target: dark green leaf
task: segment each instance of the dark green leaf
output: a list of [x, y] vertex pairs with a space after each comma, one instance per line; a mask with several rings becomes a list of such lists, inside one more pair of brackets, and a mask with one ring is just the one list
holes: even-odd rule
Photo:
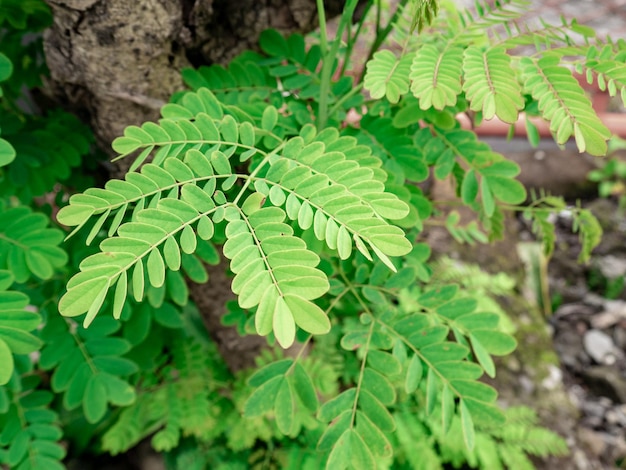
[[362, 387], [370, 392], [380, 400], [384, 405], [390, 405], [394, 403], [396, 397], [395, 390], [388, 380], [384, 376], [370, 368], [366, 367], [363, 371]]
[[392, 432], [395, 428], [395, 423], [393, 418], [387, 408], [373, 395], [369, 391], [364, 389], [359, 396], [359, 407], [363, 413], [367, 415], [383, 432]]
[[285, 374], [294, 361], [290, 358], [288, 359], [284, 359], [271, 363], [256, 371], [253, 375], [248, 378], [247, 383], [251, 387], [258, 387], [274, 377], [280, 376]]
[[107, 408], [107, 390], [104, 382], [99, 374], [91, 376], [86, 386], [83, 402], [83, 412], [88, 422], [94, 424], [101, 420], [105, 415]]
[[318, 419], [323, 422], [329, 422], [345, 411], [352, 409], [356, 395], [356, 388], [350, 388], [322, 405], [318, 413]]
[[292, 390], [288, 380], [282, 380], [276, 396], [274, 407], [274, 412], [278, 429], [285, 435], [290, 435], [294, 424], [296, 410], [295, 407], [295, 402]]
[[413, 355], [409, 363], [406, 376], [405, 383], [405, 390], [408, 394], [415, 392], [420, 383], [422, 379], [423, 373], [423, 366], [421, 361], [417, 355]]
[[494, 355], [501, 356], [509, 354], [516, 348], [517, 344], [516, 340], [511, 336], [502, 332], [491, 330], [473, 330], [472, 333], [473, 337], [480, 342], [489, 353]]
[[295, 364], [293, 375], [288, 376], [292, 380], [293, 388], [306, 408], [313, 412], [317, 411], [319, 403], [313, 383], [310, 377], [299, 362]]
[[470, 451], [474, 449], [475, 439], [475, 435], [474, 426], [471, 415], [466, 405], [464, 400], [461, 400], [460, 405], [461, 422], [463, 434], [464, 441], [466, 446]]
[[273, 410], [274, 409], [276, 397], [284, 379], [283, 375], [279, 375], [269, 380], [255, 390], [246, 402], [244, 409], [244, 416], [250, 418], [262, 415]]

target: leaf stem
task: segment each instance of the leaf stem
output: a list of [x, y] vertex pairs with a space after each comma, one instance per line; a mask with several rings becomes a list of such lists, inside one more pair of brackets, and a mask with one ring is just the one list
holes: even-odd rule
[[330, 116], [337, 112], [342, 105], [349, 99], [355, 95], [361, 92], [363, 88], [363, 82], [357, 84], [346, 94], [341, 97], [338, 101], [333, 104], [328, 113]]
[[[313, 335], [309, 335], [305, 342], [303, 343], [301, 347], [289, 368], [286, 374], [290, 373], [293, 369], [296, 363], [299, 361], [311, 340], [313, 339]], [[329, 306], [325, 311], [327, 317], [336, 304], [345, 294], [349, 292], [349, 288], [346, 288], [338, 295], [333, 299]]]
[[238, 202], [244, 194], [246, 190], [259, 172], [269, 161], [276, 154], [285, 146], [285, 141], [283, 143], [267, 154], [265, 156], [261, 162], [257, 166], [250, 174], [237, 195], [233, 202], [236, 206]]
[[[379, 29], [380, 25], [381, 24], [377, 23], [376, 36], [371, 46], [367, 57], [364, 63], [364, 65], [371, 60], [375, 52], [376, 53], [391, 32], [395, 23], [403, 10], [403, 7], [407, 4], [408, 0], [400, 0], [394, 13], [386, 25], [383, 29]], [[358, 80], [358, 84], [363, 81], [365, 73], [365, 65], [361, 74]]]
[[[365, 6], [354, 34], [350, 34], [350, 30], [348, 30], [348, 34], [347, 47], [344, 56], [344, 58], [340, 72], [340, 75], [343, 76], [351, 61], [352, 51], [353, 53], [354, 46], [358, 40], [370, 10], [374, 3], [374, 0], [369, 0]], [[332, 115], [332, 112], [328, 113]]]
[[327, 41], [327, 30], [325, 12], [323, 0], [317, 0], [317, 7], [319, 23], [320, 33], [320, 45], [322, 57], [326, 56], [328, 50]]
[[357, 381], [355, 397], [353, 405], [351, 421], [351, 427], [353, 427], [355, 422], [357, 409], [366, 363], [375, 324], [373, 312], [368, 307], [356, 290], [354, 285], [340, 268], [339, 273], [345, 284], [348, 291], [352, 293], [365, 312], [372, 317], [372, 319], [368, 333], [366, 343], [364, 346], [364, 353], [361, 364], [358, 381]]
[[[335, 36], [330, 47], [323, 56], [323, 61], [321, 74], [320, 93], [318, 106], [317, 123], [317, 127], [318, 131], [325, 128], [328, 120], [328, 104], [332, 74], [336, 61], [344, 29], [351, 23], [353, 13], [358, 3], [358, 0], [349, 0], [344, 8]], [[323, 8], [323, 2], [318, 0], [318, 12], [320, 19], [320, 27], [322, 30], [322, 18], [324, 17]], [[321, 36], [321, 41], [325, 41], [325, 36], [326, 32], [324, 27], [324, 31]], [[322, 51], [325, 49], [321, 45]]]

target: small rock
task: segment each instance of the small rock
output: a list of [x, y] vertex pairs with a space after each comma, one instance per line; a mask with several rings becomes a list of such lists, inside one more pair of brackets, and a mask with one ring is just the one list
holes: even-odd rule
[[611, 337], [601, 331], [595, 329], [591, 329], [586, 332], [583, 338], [583, 343], [585, 351], [599, 364], [611, 364], [615, 362], [615, 358], [614, 354], [615, 350], [615, 346]]
[[535, 389], [535, 385], [533, 381], [527, 376], [523, 374], [519, 376], [519, 382], [523, 390], [528, 394], [532, 394]]
[[600, 396], [609, 398], [615, 402], [626, 403], [626, 380], [614, 367], [602, 366], [588, 367], [580, 369], [580, 373], [586, 384], [592, 392]]
[[605, 329], [613, 326], [620, 321], [620, 317], [613, 312], [607, 311], [594, 315], [591, 319], [591, 324], [593, 328], [598, 329]]
[[606, 408], [609, 408], [613, 406], [613, 402], [610, 398], [602, 396], [598, 398], [598, 402], [603, 406]]
[[541, 384], [545, 389], [550, 390], [554, 390], [558, 388], [562, 384], [563, 374], [560, 368], [553, 365], [548, 366], [549, 374], [546, 378], [544, 378]]
[[617, 411], [610, 409], [605, 413], [605, 420], [610, 424], [618, 424], [619, 422], [619, 416], [617, 412]]
[[605, 310], [612, 313], [621, 319], [626, 319], [626, 302], [622, 300], [607, 300], [605, 303]]
[[622, 328], [616, 328], [613, 335], [616, 346], [620, 348], [622, 351], [626, 351], [626, 329]]
[[607, 444], [602, 434], [593, 431], [585, 428], [581, 428], [578, 433], [581, 443], [589, 450], [591, 454], [597, 456], [601, 456], [606, 452]]
[[605, 416], [606, 407], [600, 403], [595, 401], [587, 401], [582, 403], [581, 409], [585, 414], [587, 416], [603, 418], [604, 414]]
[[618, 419], [619, 424], [623, 427], [626, 427], [626, 405], [619, 405], [621, 406], [617, 406], [614, 410], [616, 412]]
[[568, 396], [573, 405], [577, 408], [582, 409], [583, 404], [585, 400], [587, 394], [583, 388], [580, 385], [574, 384], [568, 389]]
[[603, 418], [600, 416], [595, 416], [589, 415], [582, 418], [581, 423], [584, 426], [591, 429], [601, 429], [604, 422]]
[[558, 308], [554, 314], [554, 317], [558, 319], [565, 317], [575, 316], [576, 318], [585, 317], [593, 314], [595, 310], [591, 307], [582, 303], [571, 303], [562, 305]]
[[584, 303], [591, 306], [600, 307], [604, 308], [606, 301], [606, 299], [597, 294], [590, 292], [588, 292], [584, 297]]
[[597, 258], [597, 265], [599, 269], [603, 276], [609, 279], [614, 279], [625, 274], [626, 272], [626, 259], [612, 255], [608, 255]]

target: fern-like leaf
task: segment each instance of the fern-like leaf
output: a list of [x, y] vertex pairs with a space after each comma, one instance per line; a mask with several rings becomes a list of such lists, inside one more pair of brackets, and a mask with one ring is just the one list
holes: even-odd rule
[[66, 454], [66, 450], [59, 442], [63, 434], [61, 430], [58, 415], [50, 407], [55, 395], [46, 390], [38, 389], [41, 380], [38, 376], [31, 373], [13, 381], [8, 385], [0, 388], [0, 454], [0, 465], [7, 468], [30, 470], [40, 469], [64, 470], [65, 466], [61, 463]]
[[228, 240], [224, 246], [224, 255], [231, 259], [231, 269], [236, 275], [232, 285], [233, 292], [238, 294], [241, 307], [246, 308], [258, 307], [255, 319], [257, 332], [262, 335], [266, 335], [273, 331], [282, 347], [290, 347], [295, 338], [296, 325], [313, 334], [327, 333], [330, 328], [330, 323], [325, 313], [311, 301], [323, 295], [328, 289], [329, 285], [325, 275], [315, 267], [319, 261], [318, 256], [306, 249], [306, 244], [300, 239], [294, 237], [292, 229], [283, 223], [286, 215], [280, 208], [263, 208], [248, 215], [242, 211], [232, 216], [226, 229]]
[[[143, 299], [146, 276], [153, 287], [161, 287], [165, 280], [165, 268], [177, 271], [182, 267], [188, 272], [196, 262], [191, 254], [196, 251], [198, 241], [191, 225], [195, 225], [201, 239], [210, 239], [214, 234], [213, 223], [208, 216], [218, 211], [214, 201], [206, 191], [211, 192], [214, 185], [205, 185], [204, 190], [195, 185], [193, 169], [203, 175], [202, 179], [214, 182], [217, 177], [209, 159], [199, 152], [191, 151], [186, 154], [186, 164], [176, 159], [167, 159], [164, 170], [154, 165], [145, 165], [141, 174], [148, 174], [161, 186], [146, 185], [158, 193], [165, 189], [174, 189], [176, 196], [180, 187], [181, 199], [167, 198], [158, 201], [153, 208], [137, 210], [136, 221], [123, 224], [118, 229], [119, 236], [107, 239], [100, 244], [102, 252], [87, 258], [81, 263], [81, 272], [68, 283], [68, 291], [60, 301], [59, 308], [65, 316], [75, 316], [88, 312], [85, 322], [88, 326], [102, 305], [108, 290], [117, 283], [113, 315], [118, 318], [130, 285], [136, 301]], [[88, 207], [87, 215], [93, 209], [82, 203], [69, 207], [65, 214], [59, 214], [59, 219], [68, 224], [78, 225], [86, 222], [83, 208]], [[214, 159], [215, 166], [221, 170], [231, 170], [224, 156], [218, 153]], [[128, 272], [133, 269], [130, 279]], [[118, 204], [127, 205], [121, 200]]]
[[416, 29], [418, 33], [421, 33], [424, 28], [432, 24], [438, 14], [439, 8], [439, 0], [418, 0], [414, 2], [414, 8], [411, 23], [410, 33], [412, 34]]
[[441, 111], [444, 107], [456, 105], [457, 97], [462, 92], [462, 85], [461, 81], [462, 69], [463, 49], [456, 47], [446, 47], [441, 51], [435, 45], [427, 44], [420, 48], [413, 59], [409, 76], [412, 82], [411, 89], [415, 97], [419, 99], [421, 109], [425, 110], [432, 106]]
[[16, 281], [22, 284], [33, 276], [42, 279], [50, 279], [54, 273], [54, 270], [65, 265], [68, 259], [65, 251], [58, 246], [62, 242], [63, 234], [59, 229], [49, 228], [50, 220], [47, 216], [41, 213], [34, 213], [29, 207], [20, 205], [12, 207], [8, 207], [0, 200], [0, 269], [7, 269], [11, 271]]
[[[411, 249], [401, 229], [387, 223], [384, 219], [400, 219], [408, 214], [409, 207], [395, 196], [385, 191], [380, 172], [376, 172], [381, 162], [369, 156], [369, 150], [361, 146], [355, 146], [356, 140], [348, 137], [338, 138], [338, 132], [326, 132], [308, 145], [300, 137], [290, 140], [283, 153], [284, 158], [273, 160], [266, 177], [268, 183], [277, 185], [267, 193], [273, 205], [285, 205], [288, 216], [293, 219], [304, 229], [313, 228], [317, 239], [325, 240], [330, 249], [337, 250], [341, 259], [347, 259], [351, 254], [353, 242], [361, 253], [372, 260], [368, 247], [394, 271], [395, 268], [387, 256], [401, 256]], [[350, 152], [342, 152], [334, 149], [347, 144], [354, 149]], [[369, 168], [362, 165], [369, 160], [375, 167]]]
[[388, 50], [382, 50], [375, 53], [372, 59], [367, 64], [367, 70], [364, 79], [364, 86], [370, 93], [373, 99], [379, 99], [385, 96], [392, 103], [397, 103], [402, 95], [409, 91], [409, 75], [411, 64], [411, 58], [407, 55], [397, 58], [394, 53]]
[[41, 321], [41, 316], [34, 312], [30, 312], [25, 309], [30, 303], [28, 296], [19, 292], [8, 290], [13, 283], [14, 279], [10, 271], [0, 269], [0, 386], [7, 384], [13, 375], [15, 354], [29, 354], [39, 349], [43, 343], [35, 336], [31, 332], [38, 327]]
[[81, 407], [88, 422], [95, 423], [101, 420], [107, 412], [108, 404], [116, 406], [128, 406], [135, 401], [135, 390], [124, 378], [138, 371], [137, 365], [132, 361], [121, 356], [130, 350], [130, 344], [127, 340], [111, 335], [121, 327], [119, 323], [110, 318], [99, 318], [94, 329], [73, 331], [65, 319], [57, 316], [49, 319], [42, 335], [47, 344], [41, 352], [40, 365], [45, 370], [55, 368], [51, 381], [52, 390], [58, 393], [63, 393], [63, 404], [67, 411]]
[[557, 143], [564, 144], [573, 134], [579, 150], [598, 156], [605, 155], [607, 150], [607, 141], [611, 134], [594, 112], [588, 98], [569, 70], [559, 64], [558, 57], [548, 56], [537, 61], [527, 58], [522, 58], [520, 62], [523, 68], [524, 87], [538, 102], [540, 111], [543, 117], [550, 121], [550, 129], [555, 136]]
[[[342, 338], [342, 346], [346, 349], [361, 349], [364, 353], [357, 386], [346, 390], [323, 405], [319, 410], [318, 417], [322, 422], [330, 422], [318, 443], [318, 450], [330, 453], [326, 466], [327, 469], [344, 468], [350, 463], [358, 462], [364, 468], [373, 468], [377, 459], [391, 457], [392, 447], [384, 433], [395, 430], [395, 422], [387, 408], [393, 405], [396, 399], [396, 392], [386, 375], [392, 375], [399, 372], [401, 368], [398, 360], [386, 352], [378, 351], [376, 345], [379, 341], [372, 341], [373, 337], [380, 334], [373, 323], [368, 327], [350, 333]], [[381, 371], [381, 366], [391, 366], [390, 370]], [[371, 359], [376, 353], [378, 360]]]
[[[588, 49], [584, 66], [589, 70], [593, 70], [597, 75], [597, 81], [598, 85], [601, 90], [608, 90], [610, 96], [615, 96], [619, 90], [621, 96], [622, 102], [626, 107], [626, 64], [624, 63], [626, 59], [626, 50], [621, 50], [615, 54], [611, 45], [606, 45], [600, 50], [593, 46]], [[593, 80], [593, 74], [587, 73], [587, 80], [590, 84]]]
[[[166, 268], [172, 271], [196, 269], [198, 263], [192, 254], [201, 243], [211, 239], [214, 234], [213, 224], [226, 218], [232, 225], [227, 234], [228, 256], [238, 254], [239, 250], [231, 250], [240, 228], [234, 229], [236, 220], [256, 220], [270, 211], [258, 211], [267, 201], [276, 206], [284, 206], [288, 216], [305, 230], [313, 226], [316, 236], [345, 259], [351, 254], [353, 245], [371, 260], [370, 249], [391, 268], [396, 269], [388, 257], [404, 255], [412, 248], [402, 230], [385, 221], [405, 217], [409, 208], [384, 188], [385, 173], [379, 168], [382, 163], [350, 137], [340, 137], [338, 131], [330, 129], [318, 134], [309, 125], [303, 128], [301, 135], [277, 146], [269, 153], [255, 147], [255, 135], [267, 133], [277, 122], [275, 108], [269, 107], [262, 118], [263, 129], [256, 129], [248, 122], [238, 123], [231, 115], [222, 115], [222, 108], [209, 91], [201, 90], [196, 94], [188, 94], [181, 105], [167, 105], [162, 113], [174, 119], [163, 119], [158, 126], [150, 123], [127, 129], [125, 135], [113, 144], [124, 156], [142, 148], [139, 162], [156, 149], [154, 162], [128, 174], [125, 181], [112, 180], [102, 189], [91, 189], [70, 199], [70, 204], [58, 213], [60, 223], [81, 228], [94, 216], [98, 218], [88, 237], [89, 242], [112, 215], [108, 238], [100, 244], [101, 252], [81, 262], [81, 272], [68, 283], [68, 290], [58, 306], [64, 315], [76, 316], [86, 312], [85, 325], [89, 324], [100, 309], [110, 289], [115, 286], [114, 317], [119, 316], [129, 289], [137, 300], [142, 300], [146, 284], [159, 289], [166, 281]], [[278, 336], [281, 344], [291, 344], [296, 325], [290, 313], [302, 307], [298, 296], [284, 297], [280, 288], [268, 291], [258, 317], [263, 319], [263, 327], [257, 326], [265, 335], [269, 324], [284, 328]], [[295, 321], [313, 334], [327, 329], [327, 320], [310, 301], [324, 293], [325, 277], [303, 272], [312, 269], [308, 258], [296, 259], [290, 277], [316, 277], [315, 296], [304, 299], [307, 314]], [[265, 156], [261, 166], [250, 176], [233, 174], [230, 159], [236, 153], [244, 163], [255, 151]], [[240, 296], [240, 305], [250, 308], [260, 304], [259, 289], [246, 288], [236, 279], [234, 289]], [[290, 228], [275, 216], [282, 210], [271, 212], [273, 235], [290, 235]], [[223, 191], [230, 191], [239, 178], [247, 180], [233, 202], [228, 202]], [[257, 191], [238, 204], [251, 182]], [[128, 209], [134, 205], [131, 221], [120, 225]], [[270, 275], [263, 279], [278, 287], [278, 281]], [[251, 224], [247, 233], [256, 238], [256, 226]], [[246, 275], [262, 273], [249, 266]], [[316, 325], [303, 326], [307, 321], [322, 322]], [[255, 244], [262, 254], [267, 255], [256, 240]], [[262, 271], [274, 270], [269, 264]]]
[[[17, 157], [7, 166], [0, 170], [0, 175], [4, 175], [3, 182], [0, 192], [0, 196], [17, 196], [24, 203], [53, 190], [56, 184], [66, 182], [72, 175], [72, 170], [81, 165], [82, 158], [89, 153], [93, 138], [89, 128], [73, 115], [58, 111], [51, 114], [42, 122], [29, 119], [26, 126], [11, 133], [5, 132], [6, 141], [13, 147]], [[9, 152], [4, 143], [0, 142], [0, 155]], [[0, 156], [0, 167], [7, 157]]]
[[484, 52], [476, 47], [469, 47], [465, 50], [463, 66], [465, 82], [463, 86], [467, 99], [471, 102], [470, 109], [477, 111], [482, 111], [483, 117], [488, 120], [496, 116], [507, 123], [514, 123], [517, 119], [519, 110], [523, 109], [524, 101], [521, 95], [521, 88], [514, 78], [515, 74], [510, 64], [511, 58], [505, 52], [503, 48], [492, 48]]

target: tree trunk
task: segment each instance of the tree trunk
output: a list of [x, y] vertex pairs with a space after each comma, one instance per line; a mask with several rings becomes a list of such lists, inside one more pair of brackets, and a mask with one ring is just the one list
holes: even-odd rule
[[[160, 108], [174, 92], [183, 88], [180, 68], [215, 63], [225, 63], [243, 50], [255, 48], [261, 31], [268, 28], [275, 28], [282, 32], [308, 32], [317, 25], [316, 0], [47, 0], [53, 10], [54, 24], [44, 35], [44, 48], [51, 75], [49, 87], [55, 98], [90, 123], [102, 148], [110, 152], [110, 144], [127, 126], [158, 119]], [[190, 285], [192, 296], [200, 309], [206, 325], [233, 370], [249, 365], [264, 340], [256, 337], [239, 338], [234, 331], [222, 327], [219, 320], [223, 314], [225, 302], [232, 297], [229, 280], [224, 273], [225, 266], [210, 269], [209, 285]], [[328, 15], [341, 12], [344, 0], [325, 0]], [[130, 162], [121, 160], [113, 172], [118, 178], [128, 167]]]
[[[51, 74], [51, 87], [56, 98], [72, 110], [89, 119], [102, 147], [108, 150], [112, 140], [121, 134], [126, 126], [158, 119], [158, 110], [174, 92], [183, 88], [179, 70], [185, 66], [226, 62], [243, 50], [255, 48], [261, 31], [268, 28], [275, 28], [282, 32], [309, 31], [315, 27], [317, 19], [315, 0], [47, 0], [53, 10], [54, 24], [45, 34], [44, 45], [47, 61]], [[326, 0], [329, 15], [341, 11], [343, 0]]]

